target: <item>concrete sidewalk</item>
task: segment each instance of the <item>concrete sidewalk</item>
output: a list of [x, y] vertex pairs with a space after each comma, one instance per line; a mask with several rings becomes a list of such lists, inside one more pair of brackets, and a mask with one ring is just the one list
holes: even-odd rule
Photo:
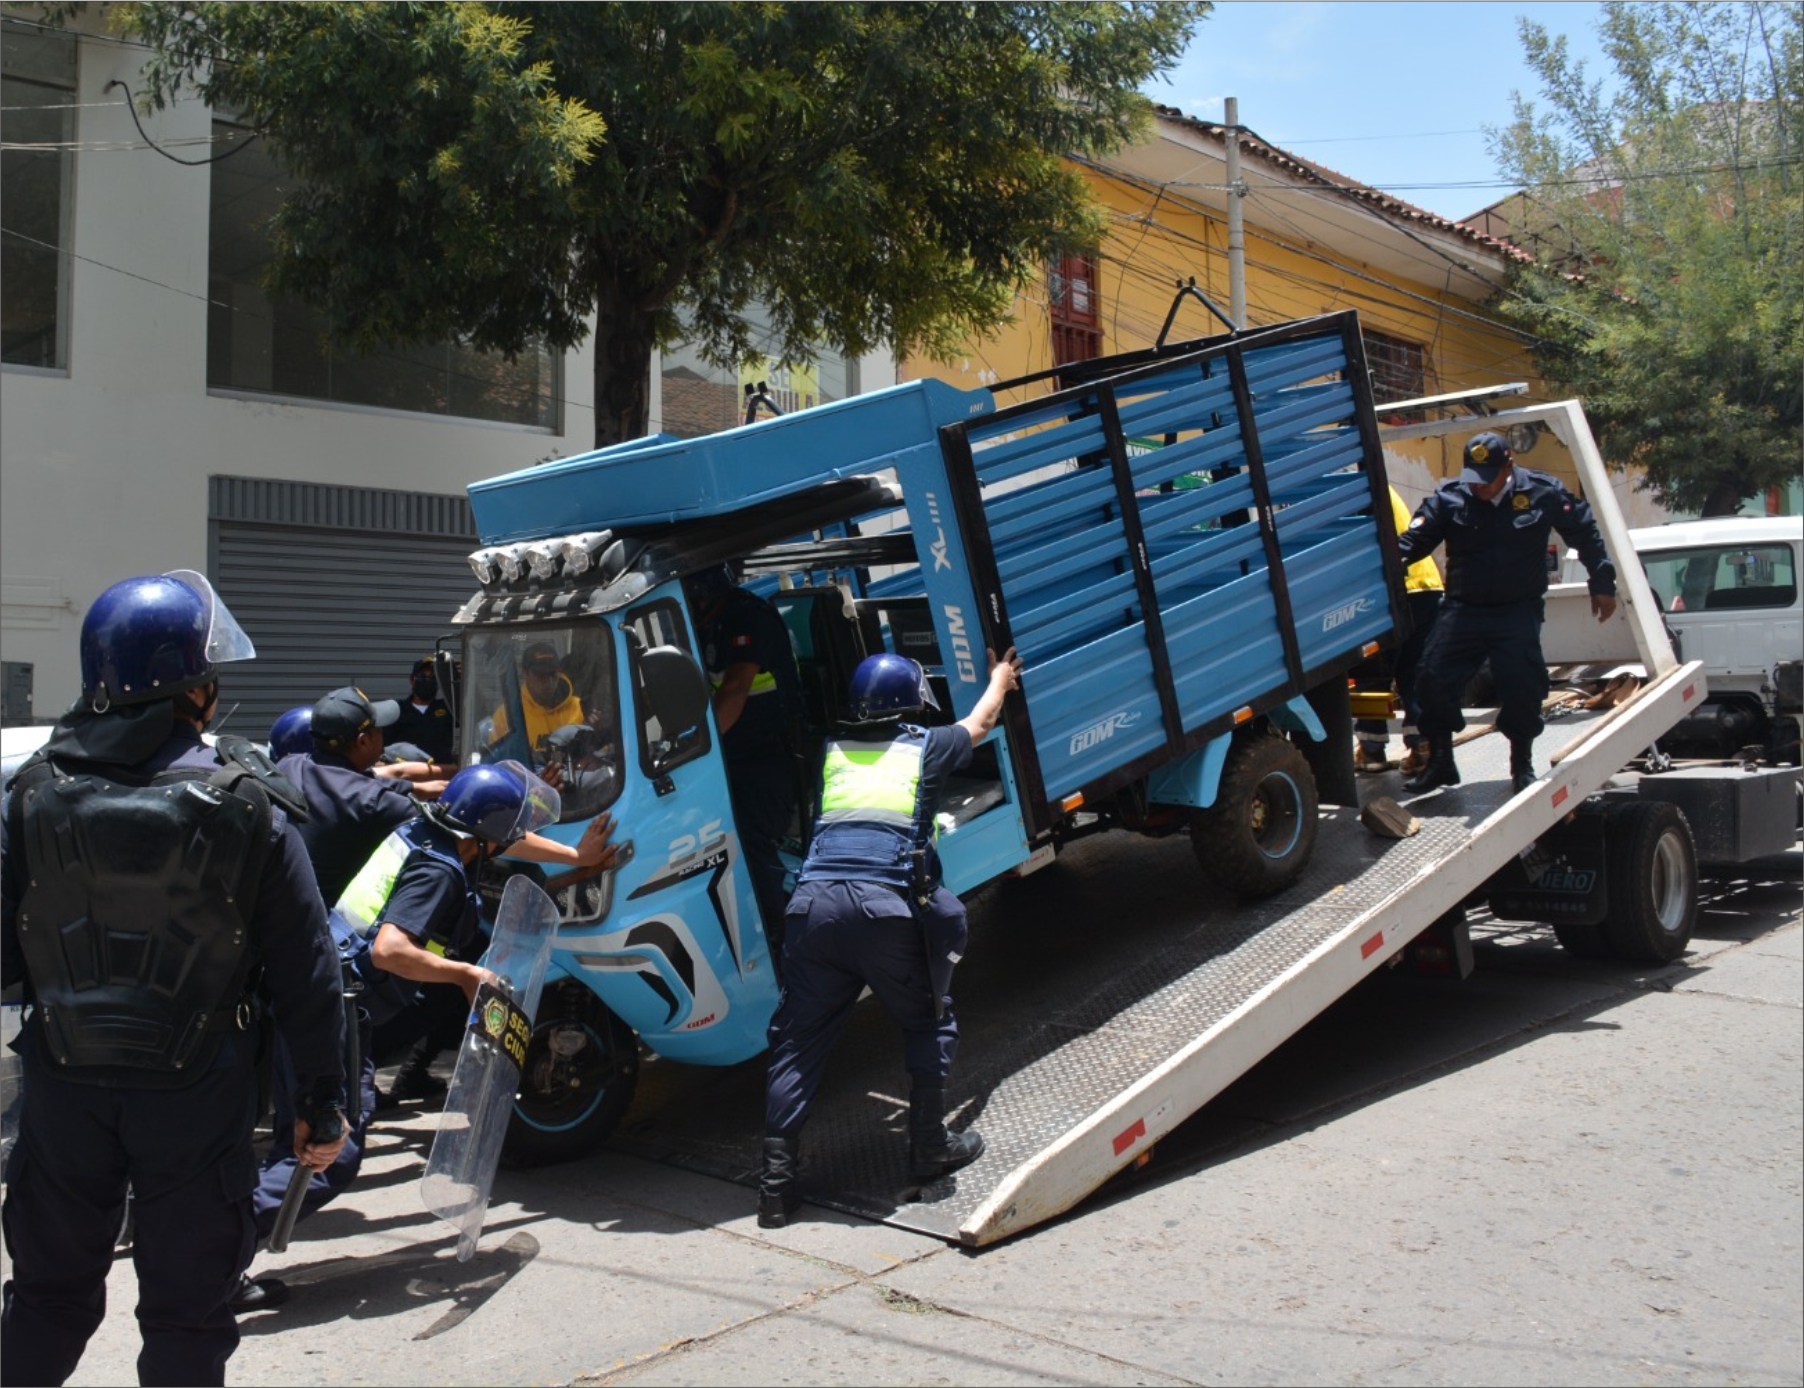
[[[422, 1212], [415, 1185], [435, 1119], [419, 1112], [379, 1126], [358, 1189], [304, 1225], [285, 1257], [258, 1256], [253, 1273], [282, 1275], [294, 1290], [286, 1307], [248, 1317], [229, 1380], [246, 1384], [1775, 1383], [1804, 1382], [1803, 965], [1796, 869], [1767, 883], [1711, 896], [1691, 955], [1654, 973], [1567, 960], [1542, 933], [1496, 929], [1480, 947], [1480, 973], [1461, 986], [1384, 973], [1363, 985], [1163, 1143], [1153, 1162], [1058, 1221], [980, 1254], [808, 1206], [788, 1231], [757, 1230], [751, 1189], [614, 1152], [550, 1170], [502, 1174], [480, 1253], [458, 1265], [453, 1231]], [[131, 1383], [137, 1346], [132, 1266], [122, 1256], [113, 1276], [114, 1309], [71, 1383]]]

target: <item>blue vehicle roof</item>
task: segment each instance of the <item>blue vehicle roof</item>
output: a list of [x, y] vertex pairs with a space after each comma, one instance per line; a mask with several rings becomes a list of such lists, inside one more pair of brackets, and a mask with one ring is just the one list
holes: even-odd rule
[[699, 438], [677, 439], [664, 435], [634, 440], [472, 484], [468, 490], [479, 535], [485, 545], [592, 530], [660, 524], [718, 516], [828, 481], [880, 470], [898, 452], [935, 440], [940, 426], [991, 413], [995, 404], [988, 390], [964, 391], [933, 379], [924, 379]]

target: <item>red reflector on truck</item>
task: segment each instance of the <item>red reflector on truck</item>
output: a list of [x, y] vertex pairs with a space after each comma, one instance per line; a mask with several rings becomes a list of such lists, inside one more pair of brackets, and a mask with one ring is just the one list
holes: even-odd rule
[[1382, 946], [1383, 940], [1383, 931], [1371, 937], [1361, 945], [1361, 958], [1368, 958]]
[[1140, 1119], [1113, 1139], [1113, 1151], [1117, 1157], [1146, 1135], [1146, 1127], [1144, 1119]]

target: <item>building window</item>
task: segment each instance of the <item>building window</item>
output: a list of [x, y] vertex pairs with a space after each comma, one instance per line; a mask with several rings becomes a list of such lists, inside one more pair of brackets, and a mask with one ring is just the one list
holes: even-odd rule
[[[510, 423], [556, 431], [559, 421], [561, 355], [538, 346], [512, 359], [455, 341], [361, 353], [330, 339], [324, 314], [307, 306], [268, 297], [261, 280], [272, 253], [267, 230], [291, 181], [260, 144], [214, 163], [211, 173], [207, 379], [208, 387]], [[246, 132], [228, 123], [215, 123], [216, 146], [222, 152], [235, 148]]]
[[1419, 344], [1367, 329], [1362, 333], [1377, 411], [1383, 424], [1389, 425], [1421, 422], [1425, 416], [1420, 412], [1386, 411], [1386, 402], [1419, 399], [1427, 394], [1426, 349]]
[[1054, 365], [1094, 359], [1102, 355], [1102, 337], [1098, 317], [1098, 298], [1094, 258], [1087, 255], [1066, 255], [1049, 271], [1048, 282], [1052, 349]]
[[[851, 397], [859, 392], [857, 362], [832, 353], [821, 353], [815, 360], [798, 366], [779, 367], [767, 356], [754, 357], [730, 369], [718, 367], [705, 360], [695, 346], [685, 343], [664, 352], [661, 361], [661, 430], [679, 438], [695, 438], [743, 424], [748, 401], [763, 385], [766, 399], [782, 414]], [[771, 336], [767, 313], [755, 303], [745, 311], [755, 338]], [[760, 404], [756, 417], [769, 418], [769, 408]]]
[[0, 241], [0, 360], [7, 364], [63, 370], [67, 368], [70, 221], [75, 132], [76, 42], [71, 34], [0, 19], [0, 193]]

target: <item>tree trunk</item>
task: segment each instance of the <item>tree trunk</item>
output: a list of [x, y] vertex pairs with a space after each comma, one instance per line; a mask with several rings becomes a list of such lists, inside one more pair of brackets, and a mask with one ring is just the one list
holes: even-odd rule
[[1701, 512], [1701, 518], [1724, 517], [1737, 515], [1744, 495], [1740, 482], [1734, 479], [1718, 479], [1712, 486]]
[[649, 315], [638, 313], [631, 307], [637, 297], [624, 286], [606, 286], [598, 296], [594, 363], [595, 445], [597, 449], [644, 436], [649, 430], [649, 371], [655, 343]]

